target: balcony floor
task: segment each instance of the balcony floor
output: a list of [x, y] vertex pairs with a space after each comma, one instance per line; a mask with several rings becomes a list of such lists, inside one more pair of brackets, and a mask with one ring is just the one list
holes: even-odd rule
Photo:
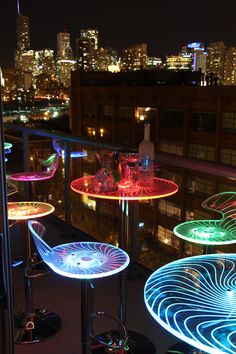
[[[31, 344], [15, 344], [15, 350], [16, 354], [63, 354], [67, 353], [72, 354], [77, 354], [81, 353], [80, 331], [80, 291], [81, 281], [64, 277], [52, 272], [42, 277], [33, 280], [33, 291], [35, 308], [44, 308], [56, 312], [61, 316], [62, 322], [62, 326], [58, 333], [46, 340], [39, 343]], [[149, 275], [142, 271], [138, 278], [134, 280], [127, 280], [127, 328], [144, 335], [150, 339], [155, 346], [156, 350], [156, 354], [164, 354], [169, 347], [178, 341], [175, 337], [171, 335], [159, 326], [149, 314], [145, 307], [143, 296], [143, 290], [145, 282]], [[94, 299], [94, 310], [101, 310], [116, 316], [118, 307], [118, 275], [97, 280], [93, 291]], [[75, 235], [66, 239], [63, 235], [62, 223], [52, 216], [40, 220], [47, 228], [45, 238], [50, 245], [55, 245], [76, 240], [82, 240], [81, 235]], [[23, 272], [13, 269], [14, 300], [16, 312], [21, 311], [24, 305], [24, 290]], [[96, 323], [96, 333], [100, 333], [106, 330], [105, 322], [100, 321]], [[20, 241], [16, 236], [13, 249], [18, 249]]]

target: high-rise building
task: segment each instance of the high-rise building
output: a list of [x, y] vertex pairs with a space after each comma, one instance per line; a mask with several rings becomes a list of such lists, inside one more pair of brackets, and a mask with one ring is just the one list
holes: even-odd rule
[[190, 70], [192, 69], [193, 57], [193, 53], [185, 46], [184, 46], [178, 55], [174, 55], [166, 56], [166, 66], [168, 70], [176, 70], [174, 71], [183, 70]]
[[66, 57], [67, 53], [66, 52], [68, 47], [70, 47], [70, 33], [66, 32], [61, 32], [57, 34], [57, 58], [62, 58], [62, 59]]
[[58, 80], [63, 86], [68, 87], [70, 86], [71, 75], [71, 71], [75, 69], [76, 60], [74, 60], [73, 53], [73, 52], [70, 45], [70, 33], [64, 32], [62, 32], [57, 34], [57, 59], [56, 63], [57, 69], [57, 76]]
[[209, 43], [208, 47], [207, 48], [207, 69], [206, 71], [208, 75], [214, 75], [215, 79], [218, 80], [218, 83], [223, 84], [224, 78], [224, 69], [225, 61], [226, 47], [224, 43], [225, 42], [220, 41], [219, 42], [215, 42]]
[[128, 47], [124, 49], [123, 48], [122, 57], [122, 70], [125, 71], [132, 71], [139, 70], [146, 67], [147, 53], [147, 44], [145, 43], [141, 43], [143, 44], [139, 44]]
[[86, 71], [94, 71], [98, 70], [97, 66], [98, 46], [98, 30], [96, 29], [82, 29], [80, 32], [80, 36], [81, 37], [76, 40], [76, 47], [77, 57], [78, 67]]
[[98, 50], [98, 30], [96, 29], [81, 29], [80, 33], [80, 37], [82, 38], [86, 38], [90, 40], [93, 44], [94, 48], [94, 50]]
[[29, 26], [29, 18], [20, 14], [18, 14], [16, 20], [17, 47], [15, 51], [15, 68], [21, 70], [22, 70], [22, 54], [29, 49], [30, 45]]
[[192, 65], [192, 70], [195, 71], [201, 70], [202, 73], [206, 73], [206, 61], [207, 53], [205, 52], [204, 45], [202, 42], [192, 42], [187, 45], [188, 50], [190, 50], [192, 54], [193, 58]]
[[231, 47], [227, 50], [225, 58], [224, 77], [224, 85], [236, 85], [236, 47]]
[[117, 66], [118, 64], [118, 55], [116, 51], [110, 47], [104, 48], [100, 47], [98, 51], [98, 58], [97, 65], [98, 71], [108, 71], [110, 66]]

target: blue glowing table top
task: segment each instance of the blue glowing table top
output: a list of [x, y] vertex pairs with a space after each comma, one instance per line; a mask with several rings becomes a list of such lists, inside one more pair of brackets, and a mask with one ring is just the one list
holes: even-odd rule
[[51, 248], [51, 252], [46, 253], [43, 257], [44, 262], [47, 263], [50, 268], [58, 274], [72, 278], [83, 279], [92, 279], [106, 277], [120, 272], [128, 266], [129, 262], [129, 257], [126, 252], [119, 248], [109, 244], [96, 242], [76, 242], [72, 243], [64, 244]]
[[145, 285], [144, 294], [144, 299], [148, 310], [155, 320], [168, 331], [185, 342], [197, 348], [213, 354], [227, 353], [236, 354], [236, 254], [213, 254], [186, 258], [168, 264], [155, 271], [148, 279]]

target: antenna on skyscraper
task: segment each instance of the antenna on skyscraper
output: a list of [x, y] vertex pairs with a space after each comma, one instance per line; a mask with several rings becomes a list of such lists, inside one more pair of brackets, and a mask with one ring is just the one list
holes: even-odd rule
[[17, 15], [20, 15], [20, 6], [19, 1], [21, 0], [17, 0]]

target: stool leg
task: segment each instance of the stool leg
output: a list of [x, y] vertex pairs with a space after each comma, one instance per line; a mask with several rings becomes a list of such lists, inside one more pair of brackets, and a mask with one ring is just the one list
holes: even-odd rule
[[81, 332], [82, 350], [82, 354], [90, 354], [92, 353], [91, 346], [91, 341], [89, 337], [89, 327], [90, 315], [92, 314], [93, 308], [93, 299], [91, 287], [89, 280], [84, 279], [86, 280], [82, 280], [81, 285]]
[[32, 268], [31, 237], [27, 226], [27, 222], [24, 221], [21, 223], [22, 227], [22, 235], [24, 238], [24, 274], [25, 296], [25, 306], [24, 311], [20, 313], [15, 315], [16, 343], [36, 343], [53, 335], [61, 328], [61, 319], [56, 313], [48, 311], [44, 309], [34, 309], [33, 298], [32, 277], [33, 279]]
[[[121, 199], [119, 207], [120, 211], [119, 212], [120, 216], [119, 237], [119, 247], [127, 252], [128, 252], [128, 245], [129, 223], [129, 206], [128, 201], [122, 200]], [[121, 321], [125, 326], [126, 324], [126, 300], [127, 286], [126, 275], [124, 271], [123, 271], [119, 273], [119, 316]]]

